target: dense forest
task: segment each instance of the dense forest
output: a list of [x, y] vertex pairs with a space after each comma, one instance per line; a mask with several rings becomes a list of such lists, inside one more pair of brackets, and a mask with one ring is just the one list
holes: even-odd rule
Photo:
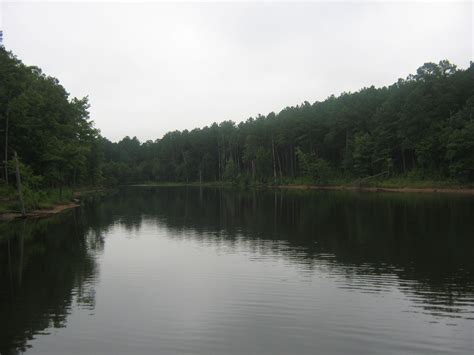
[[259, 115], [240, 123], [225, 121], [197, 129], [171, 132], [154, 141], [141, 142], [135, 137], [126, 137], [116, 143], [103, 138], [89, 117], [87, 98], [71, 98], [57, 79], [46, 75], [38, 67], [24, 65], [16, 56], [2, 48], [0, 54], [0, 149], [2, 156], [1, 186], [14, 183], [13, 153], [18, 153], [25, 186], [32, 190], [64, 187], [117, 185], [144, 182], [203, 182], [230, 181], [244, 183], [286, 183], [298, 180], [322, 184], [375, 176], [454, 181], [460, 183], [474, 182], [474, 62], [466, 69], [460, 69], [446, 60], [436, 63], [426, 63], [413, 74], [387, 87], [378, 88], [372, 87], [311, 103], [307, 102], [265, 116]]

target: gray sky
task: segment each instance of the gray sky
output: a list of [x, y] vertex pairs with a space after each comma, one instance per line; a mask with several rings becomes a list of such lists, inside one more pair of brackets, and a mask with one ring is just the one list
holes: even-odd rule
[[473, 6], [469, 1], [462, 3], [403, 2], [399, 3], [371, 2], [250, 3], [246, 2], [233, 3], [81, 2], [3, 2], [0, 7], [5, 47], [13, 52], [28, 65], [38, 65], [47, 74], [57, 77], [72, 96], [90, 95], [91, 116], [104, 136], [115, 141], [126, 135], [136, 136], [141, 140], [160, 138], [167, 130], [190, 129], [229, 119], [239, 122], [259, 113], [264, 114], [307, 101], [324, 100], [327, 96], [372, 85], [379, 86], [387, 85], [413, 72], [425, 62], [448, 59], [464, 69], [473, 57]]

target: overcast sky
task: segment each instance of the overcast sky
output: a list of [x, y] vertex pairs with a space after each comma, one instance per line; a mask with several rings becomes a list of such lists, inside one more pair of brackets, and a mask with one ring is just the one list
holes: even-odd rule
[[355, 91], [365, 86], [383, 86], [405, 77], [426, 62], [448, 59], [464, 69], [473, 57], [473, 7], [471, 2], [457, 3], [406, 2], [396, 3], [377, 2], [247, 3], [183, 3], [46, 2], [3, 2], [0, 7], [5, 47], [13, 52], [28, 65], [37, 65], [47, 74], [57, 77], [72, 96], [90, 96], [91, 116], [104, 136], [115, 141], [126, 135], [136, 136], [141, 140], [160, 138], [166, 131], [199, 127], [229, 119], [241, 121], [261, 113], [278, 112], [285, 107], [308, 101], [313, 102], [344, 91]]

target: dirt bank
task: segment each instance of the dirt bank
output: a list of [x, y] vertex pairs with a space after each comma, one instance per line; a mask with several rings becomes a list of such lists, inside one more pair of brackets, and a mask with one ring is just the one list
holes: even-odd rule
[[57, 205], [51, 209], [35, 210], [27, 212], [25, 216], [23, 217], [21, 213], [13, 212], [15, 213], [8, 213], [0, 214], [0, 221], [6, 221], [15, 219], [19, 218], [41, 218], [46, 217], [63, 212], [65, 210], [80, 206], [76, 203], [69, 203]]
[[47, 209], [36, 210], [28, 211], [24, 217], [18, 212], [12, 212], [0, 213], [0, 221], [7, 221], [19, 218], [42, 218], [57, 214], [69, 209], [78, 207], [80, 198], [86, 195], [107, 191], [103, 189], [93, 189], [91, 190], [75, 191], [73, 195], [74, 195], [74, 202], [58, 204], [51, 208]]

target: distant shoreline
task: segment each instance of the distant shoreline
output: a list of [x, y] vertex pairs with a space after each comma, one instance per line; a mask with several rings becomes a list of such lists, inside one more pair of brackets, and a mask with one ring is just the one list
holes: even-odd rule
[[283, 189], [301, 189], [324, 190], [347, 190], [356, 191], [379, 192], [388, 192], [411, 193], [450, 193], [463, 194], [474, 195], [474, 188], [445, 188], [429, 187], [425, 188], [407, 187], [390, 188], [388, 187], [361, 187], [338, 185], [330, 185], [326, 186], [322, 185], [279, 185], [276, 187]]
[[[376, 186], [360, 187], [349, 185], [323, 185], [301, 184], [276, 185], [266, 184], [261, 184], [259, 185], [252, 185], [248, 188], [270, 188], [285, 189], [308, 190], [346, 190], [353, 191], [376, 192], [387, 192], [410, 193], [433, 193], [474, 195], [474, 188], [462, 186], [456, 187], [438, 187], [434, 186], [430, 187], [390, 187]], [[153, 183], [133, 184], [128, 186], [143, 187], [152, 187], [154, 186], [167, 187], [192, 186], [197, 187], [240, 187], [229, 182], [195, 183], [182, 183], [174, 182], [172, 183]]]

